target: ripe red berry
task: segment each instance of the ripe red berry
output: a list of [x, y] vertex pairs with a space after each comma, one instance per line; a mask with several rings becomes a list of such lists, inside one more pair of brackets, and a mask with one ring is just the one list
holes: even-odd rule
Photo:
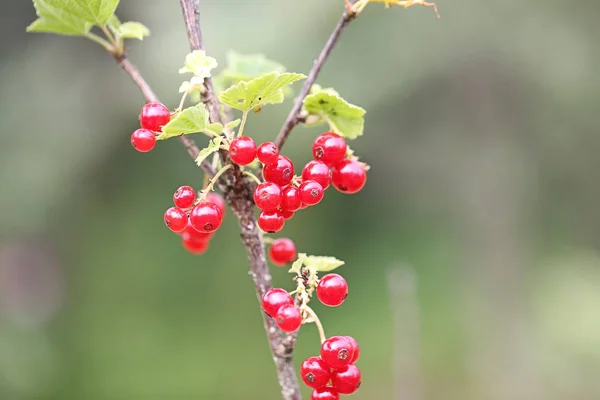
[[290, 219], [294, 216], [295, 212], [294, 211], [282, 210], [281, 213], [286, 221]]
[[183, 232], [181, 232], [182, 238], [185, 234], [186, 237], [192, 237], [195, 239], [202, 241], [209, 241], [212, 237], [214, 235], [214, 231], [212, 232], [200, 232], [193, 228], [193, 227], [190, 222], [188, 217], [188, 223], [186, 227]]
[[300, 326], [302, 322], [302, 318], [300, 310], [296, 306], [292, 304], [293, 305], [284, 305], [280, 307], [276, 314], [276, 322], [278, 326], [282, 331], [287, 332], [293, 332], [297, 330]]
[[143, 153], [151, 151], [154, 147], [156, 143], [156, 138], [153, 132], [149, 130], [145, 129], [139, 129], [134, 131], [131, 137], [131, 143], [135, 150]]
[[324, 341], [321, 347], [320, 356], [327, 365], [333, 369], [340, 369], [348, 365], [353, 357], [353, 347], [349, 341], [343, 336], [333, 336]]
[[313, 144], [312, 149], [313, 155], [315, 160], [318, 160], [323, 162], [329, 166], [331, 166], [344, 159], [346, 155], [347, 147], [344, 138], [332, 132], [327, 132], [317, 137]]
[[279, 238], [274, 240], [269, 249], [269, 256], [273, 264], [280, 266], [282, 266], [295, 260], [297, 254], [296, 247], [293, 241], [288, 238]]
[[202, 201], [192, 208], [190, 215], [190, 221], [193, 228], [198, 231], [207, 233], [212, 232], [218, 229], [222, 222], [222, 215], [217, 205], [206, 201]]
[[331, 378], [331, 374], [329, 366], [319, 357], [309, 357], [301, 364], [300, 375], [305, 384], [313, 389], [317, 389], [327, 385]]
[[257, 157], [261, 163], [266, 164], [270, 164], [276, 161], [279, 154], [279, 150], [277, 146], [272, 142], [265, 142], [260, 145], [257, 150]]
[[312, 160], [306, 164], [303, 170], [302, 174], [302, 178], [304, 181], [308, 180], [312, 180], [318, 182], [322, 186], [324, 190], [328, 188], [330, 184], [331, 180], [331, 174], [330, 167], [324, 163], [320, 161]]
[[361, 374], [359, 369], [355, 365], [351, 364], [341, 369], [337, 370], [332, 373], [332, 385], [335, 390], [339, 393], [348, 395], [353, 393], [357, 391], [360, 386], [361, 382]]
[[255, 143], [250, 137], [245, 136], [241, 136], [236, 138], [231, 142], [230, 149], [230, 156], [233, 163], [243, 166], [252, 163], [256, 157], [257, 151]]
[[360, 354], [360, 348], [358, 343], [353, 337], [349, 336], [344, 336], [351, 344], [353, 348], [353, 356], [351, 362], [350, 360], [350, 364], [354, 364], [359, 358]]
[[338, 191], [349, 194], [357, 193], [359, 191], [363, 188], [366, 182], [367, 178], [365, 169], [359, 162], [351, 160], [344, 160], [332, 167], [332, 184]]
[[264, 231], [268, 233], [274, 233], [280, 231], [283, 227], [286, 221], [280, 211], [277, 210], [272, 212], [261, 212], [258, 218], [258, 224], [260, 228]]
[[300, 196], [300, 193], [298, 188], [290, 185], [285, 187], [282, 191], [282, 199], [281, 206], [283, 210], [290, 211], [295, 211], [299, 209], [302, 203]]
[[257, 186], [254, 192], [254, 201], [257, 207], [263, 211], [270, 212], [274, 211], [280, 206], [282, 199], [282, 192], [280, 187], [274, 183], [270, 182], [263, 182]]
[[207, 196], [206, 200], [216, 205], [219, 209], [221, 213], [222, 217], [224, 217], [226, 213], [226, 206], [224, 198], [219, 194], [215, 192], [209, 192]]
[[340, 397], [337, 391], [335, 391], [332, 387], [328, 386], [317, 389], [315, 390], [314, 390], [311, 396], [311, 400], [340, 400]]
[[300, 197], [303, 204], [310, 206], [314, 205], [318, 203], [322, 200], [324, 193], [324, 189], [317, 181], [306, 180], [300, 185], [299, 189]]
[[324, 276], [320, 279], [316, 290], [317, 296], [322, 303], [328, 306], [333, 307], [341, 305], [348, 295], [348, 287], [347, 283], [343, 277], [335, 273], [331, 273]]
[[209, 248], [210, 241], [205, 239], [199, 238], [190, 233], [186, 231], [182, 235], [182, 244], [187, 251], [195, 255], [199, 255], [205, 252]]
[[160, 103], [156, 102], [151, 102], [144, 105], [142, 109], [139, 117], [140, 123], [142, 128], [150, 130], [150, 131], [159, 132], [161, 131], [163, 126], [167, 124], [170, 120], [171, 116], [169, 109], [164, 105]]
[[181, 232], [185, 230], [188, 223], [188, 219], [187, 215], [184, 211], [179, 208], [175, 207], [171, 207], [165, 211], [164, 216], [164, 221], [167, 226], [171, 231], [176, 232]]
[[288, 185], [292, 181], [294, 174], [294, 168], [293, 164], [289, 158], [283, 155], [279, 155], [274, 163], [265, 165], [263, 169], [263, 175], [266, 181], [272, 182], [282, 187]]
[[275, 317], [279, 309], [280, 308], [285, 305], [293, 305], [294, 301], [288, 292], [283, 289], [279, 288], [272, 288], [263, 295], [261, 303], [263, 311], [270, 317]]
[[173, 196], [173, 200], [175, 205], [180, 208], [185, 209], [190, 208], [193, 204], [196, 198], [196, 194], [193, 188], [189, 186], [180, 186], [176, 191]]

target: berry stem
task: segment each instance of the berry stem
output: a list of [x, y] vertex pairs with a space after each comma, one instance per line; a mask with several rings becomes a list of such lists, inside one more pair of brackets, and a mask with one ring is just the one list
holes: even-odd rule
[[209, 182], [207, 186], [202, 191], [200, 196], [202, 200], [206, 200], [207, 195], [214, 189], [215, 184], [223, 173], [230, 169], [233, 165], [232, 164], [228, 164], [219, 170]]
[[106, 51], [112, 54], [116, 51], [115, 50], [113, 46], [108, 41], [97, 35], [91, 32], [89, 32], [84, 36], [87, 38], [99, 44], [104, 47]]
[[249, 171], [244, 171], [243, 173], [244, 175], [249, 177], [255, 182], [258, 184], [261, 184], [262, 182], [256, 175]]
[[237, 137], [238, 137], [242, 136], [246, 123], [248, 115], [248, 111], [247, 110], [243, 112], [239, 129], [238, 128]]
[[175, 109], [175, 113], [178, 113], [182, 111], [185, 101], [190, 91], [188, 88], [183, 94], [179, 104], [176, 110]]
[[321, 344], [326, 341], [326, 337], [323, 326], [319, 318], [312, 308], [311, 308], [307, 305], [305, 305], [305, 310], [309, 316], [310, 316], [317, 327], [319, 334], [321, 342]]

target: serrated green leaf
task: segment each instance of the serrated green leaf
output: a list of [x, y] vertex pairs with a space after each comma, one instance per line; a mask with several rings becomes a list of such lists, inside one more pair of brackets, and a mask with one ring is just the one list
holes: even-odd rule
[[266, 104], [275, 104], [283, 102], [284, 98], [283, 88], [299, 80], [306, 78], [304, 74], [288, 73], [282, 73], [272, 72], [246, 82], [242, 81], [222, 92], [219, 96], [221, 102], [233, 108], [243, 111], [247, 111]]
[[26, 32], [36, 32], [53, 33], [62, 35], [77, 36], [82, 36], [88, 33], [93, 25], [93, 21], [88, 20], [81, 15], [86, 13], [80, 7], [77, 3], [70, 4], [70, 0], [33, 0], [36, 13], [39, 18], [27, 27]]
[[207, 130], [216, 134], [220, 134], [222, 133], [224, 128], [222, 124], [220, 123], [212, 123], [214, 124], [210, 124], [207, 126]]
[[224, 128], [226, 129], [224, 130], [230, 130], [234, 129], [240, 125], [241, 121], [241, 119], [236, 119], [226, 124]]
[[200, 103], [198, 105], [185, 109], [172, 118], [171, 121], [162, 128], [162, 133], [157, 138], [157, 140], [162, 140], [181, 135], [201, 132], [205, 130], [209, 123], [209, 114], [204, 104]]
[[223, 140], [223, 136], [218, 136], [210, 141], [208, 146], [200, 151], [195, 161], [199, 167], [206, 159], [208, 157], [212, 154], [218, 151]]
[[187, 55], [185, 62], [184, 67], [179, 70], [179, 74], [189, 73], [193, 73], [197, 77], [206, 78], [211, 76], [211, 70], [218, 66], [217, 60], [212, 57], [207, 56], [204, 50], [195, 50]]
[[324, 256], [307, 256], [304, 261], [304, 265], [312, 271], [315, 272], [329, 272], [343, 265], [344, 265], [344, 261], [339, 260], [334, 257]]
[[350, 104], [339, 96], [336, 92], [331, 89], [324, 89], [316, 93], [307, 96], [304, 101], [304, 108], [309, 114], [318, 116], [329, 123], [331, 131], [335, 132], [348, 139], [353, 139], [363, 134], [364, 126], [364, 115], [366, 112], [363, 108]]
[[143, 40], [145, 36], [146, 37], [150, 35], [150, 30], [145, 26], [142, 23], [133, 21], [134, 22], [126, 22], [121, 25], [118, 30], [116, 34], [122, 38], [134, 38], [139, 40]]
[[294, 261], [291, 267], [288, 272], [291, 273], [295, 274], [300, 275], [301, 271], [302, 268], [307, 257], [308, 256], [304, 253], [299, 253], [296, 261]]
[[227, 66], [223, 71], [213, 78], [213, 83], [217, 92], [218, 93], [230, 86], [237, 83], [250, 80], [267, 73], [274, 72], [282, 73], [287, 70], [283, 65], [275, 61], [267, 59], [263, 54], [254, 54], [244, 55], [233, 51], [229, 51], [226, 56], [227, 62]]
[[46, 0], [47, 2], [51, 1], [64, 4], [64, 7], [72, 9], [74, 13], [87, 21], [101, 26], [106, 25], [110, 18], [114, 13], [118, 5], [120, 0]]

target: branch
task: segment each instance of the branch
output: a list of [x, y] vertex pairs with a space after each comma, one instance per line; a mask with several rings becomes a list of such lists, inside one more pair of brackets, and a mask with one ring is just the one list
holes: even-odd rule
[[[249, 262], [249, 273], [253, 279], [258, 300], [271, 288], [271, 277], [267, 263], [264, 244], [260, 235], [254, 213], [253, 190], [254, 186], [244, 176], [238, 167], [235, 166], [226, 173], [225, 183], [221, 182], [221, 186], [224, 196], [238, 219], [241, 231], [242, 242], [246, 249]], [[301, 396], [292, 361], [292, 355], [295, 344], [296, 335], [283, 335], [276, 325], [275, 320], [262, 313], [264, 326], [275, 363], [284, 400], [300, 400]], [[183, 13], [189, 42], [192, 50], [204, 49], [200, 25], [199, 0], [179, 0]], [[208, 109], [211, 121], [223, 123], [217, 98], [215, 94], [211, 79], [207, 78], [204, 82], [205, 91], [202, 100]], [[227, 153], [221, 153], [222, 160], [227, 161]]]
[[349, 13], [345, 11], [340, 20], [336, 26], [318, 57], [314, 62], [313, 66], [297, 99], [294, 105], [282, 127], [275, 140], [275, 144], [281, 149], [285, 143], [291, 132], [301, 122], [300, 114], [304, 100], [310, 91], [311, 87], [315, 82], [324, 64], [340, 38], [343, 31], [356, 16], [356, 13]]

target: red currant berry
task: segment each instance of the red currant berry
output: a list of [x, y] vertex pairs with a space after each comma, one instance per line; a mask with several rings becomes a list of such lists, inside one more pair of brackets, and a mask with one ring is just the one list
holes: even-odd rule
[[185, 230], [188, 223], [188, 219], [187, 215], [184, 211], [179, 208], [175, 207], [170, 207], [164, 214], [164, 221], [168, 228], [172, 231], [177, 233]]
[[340, 397], [337, 391], [336, 391], [331, 387], [327, 386], [314, 390], [311, 396], [311, 400], [340, 400]]
[[265, 165], [263, 169], [263, 175], [266, 181], [272, 182], [282, 187], [288, 185], [292, 181], [294, 174], [294, 168], [293, 164], [289, 158], [281, 155], [279, 155], [274, 163]]
[[159, 132], [161, 131], [163, 126], [167, 124], [170, 120], [171, 116], [169, 109], [164, 105], [160, 103], [156, 102], [151, 102], [144, 105], [142, 109], [139, 117], [140, 123], [142, 128], [150, 130], [150, 131]]
[[335, 273], [331, 273], [324, 276], [320, 279], [316, 290], [317, 296], [322, 303], [328, 306], [333, 307], [341, 305], [348, 295], [348, 287], [347, 283], [343, 277]]
[[344, 138], [332, 132], [327, 132], [317, 137], [313, 144], [312, 149], [313, 155], [315, 160], [318, 160], [323, 162], [329, 166], [331, 166], [344, 159], [346, 155], [347, 147]]
[[188, 232], [184, 232], [182, 236], [182, 243], [185, 249], [192, 254], [199, 255], [205, 252], [209, 248], [210, 241], [196, 237]]
[[250, 137], [245, 136], [241, 136], [236, 138], [231, 142], [230, 149], [230, 156], [233, 163], [243, 166], [252, 163], [256, 157], [257, 151], [256, 146], [254, 142]]
[[257, 186], [254, 192], [254, 201], [257, 207], [263, 211], [270, 212], [274, 211], [280, 206], [282, 199], [282, 192], [280, 187], [274, 183], [270, 182], [263, 182]]
[[279, 150], [277, 146], [272, 142], [265, 142], [260, 145], [257, 150], [257, 157], [261, 163], [266, 164], [270, 164], [276, 161], [279, 154]]
[[200, 232], [193, 228], [193, 227], [190, 222], [188, 217], [188, 222], [187, 226], [181, 234], [193, 237], [196, 239], [204, 241], [209, 241], [212, 237], [214, 235], [214, 231], [208, 233], [204, 232]]
[[344, 368], [337, 370], [332, 373], [332, 385], [335, 390], [339, 393], [348, 395], [353, 393], [357, 391], [360, 386], [361, 382], [361, 374], [359, 369], [355, 365], [351, 364]]
[[353, 348], [350, 342], [344, 336], [333, 336], [329, 338], [322, 344], [320, 354], [321, 358], [325, 361], [327, 365], [333, 369], [340, 369], [348, 365], [353, 357]]
[[274, 233], [280, 231], [283, 227], [286, 221], [280, 211], [277, 210], [269, 213], [265, 212], [261, 212], [258, 218], [258, 224], [260, 228], [264, 231], [268, 233]]
[[225, 201], [221, 195], [217, 193], [213, 192], [209, 192], [207, 196], [206, 200], [211, 203], [215, 204], [219, 209], [221, 213], [222, 217], [224, 217], [226, 213], [226, 206]]
[[283, 210], [290, 211], [295, 211], [299, 209], [302, 203], [300, 196], [300, 193], [298, 188], [290, 185], [285, 187], [282, 191], [282, 199], [281, 206]]
[[364, 187], [367, 179], [366, 172], [362, 165], [359, 162], [351, 160], [345, 160], [335, 165], [332, 169], [332, 184], [338, 191], [349, 194], [357, 193], [359, 191]]
[[180, 186], [174, 194], [173, 197], [174, 204], [178, 207], [184, 209], [190, 208], [193, 204], [196, 198], [196, 194], [193, 188], [189, 186]]
[[316, 181], [306, 180], [301, 184], [299, 188], [300, 196], [302, 203], [309, 206], [315, 205], [321, 201], [324, 194], [324, 190], [322, 186]]
[[280, 266], [287, 264], [295, 260], [297, 254], [296, 247], [293, 241], [287, 238], [279, 238], [274, 240], [269, 249], [269, 256], [273, 264]]
[[295, 212], [294, 211], [282, 210], [281, 213], [286, 221], [290, 219], [294, 216]]
[[145, 129], [139, 129], [134, 131], [131, 137], [131, 143], [135, 150], [143, 153], [151, 151], [154, 147], [156, 143], [156, 138], [153, 132], [149, 130]]
[[280, 308], [285, 305], [293, 305], [294, 301], [288, 292], [283, 289], [279, 288], [273, 288], [268, 291], [263, 295], [261, 303], [263, 311], [270, 317], [275, 317], [279, 309]]
[[331, 378], [331, 374], [329, 366], [319, 357], [310, 357], [301, 364], [300, 373], [302, 379], [306, 385], [314, 389], [320, 388], [326, 385]]
[[300, 327], [302, 320], [301, 311], [294, 305], [285, 305], [280, 307], [276, 315], [276, 322], [278, 326], [282, 331], [287, 332], [294, 332]]
[[222, 222], [222, 215], [217, 205], [206, 201], [202, 201], [192, 208], [190, 215], [190, 221], [193, 228], [198, 231], [207, 233], [212, 232], [218, 229]]
[[353, 348], [353, 357], [350, 363], [350, 364], [354, 364], [359, 358], [360, 354], [360, 349], [359, 345], [355, 339], [353, 337], [349, 336], [344, 336], [351, 344]]
[[324, 190], [328, 188], [330, 184], [331, 180], [330, 174], [331, 174], [330, 168], [324, 162], [314, 160], [307, 163], [304, 168], [302, 174], [302, 178], [304, 181], [308, 180], [312, 180], [318, 182], [322, 186]]

